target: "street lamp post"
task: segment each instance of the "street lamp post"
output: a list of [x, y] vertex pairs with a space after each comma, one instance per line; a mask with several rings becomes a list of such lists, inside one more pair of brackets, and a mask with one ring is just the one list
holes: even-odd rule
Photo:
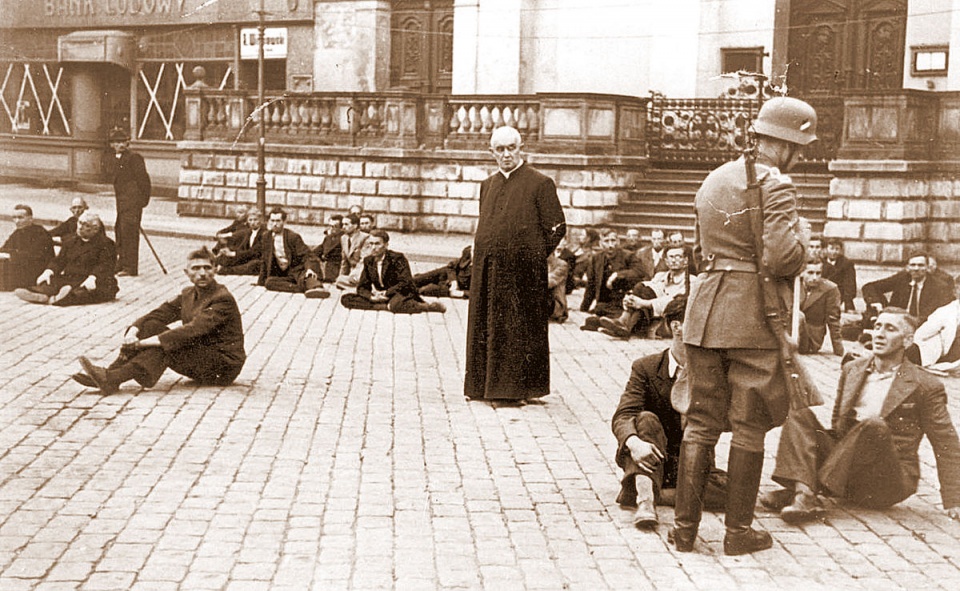
[[264, 0], [260, 0], [258, 15], [258, 96], [257, 107], [259, 114], [258, 119], [257, 170], [258, 174], [256, 184], [257, 208], [265, 218], [266, 204], [265, 155], [265, 111], [264, 54], [265, 18]]

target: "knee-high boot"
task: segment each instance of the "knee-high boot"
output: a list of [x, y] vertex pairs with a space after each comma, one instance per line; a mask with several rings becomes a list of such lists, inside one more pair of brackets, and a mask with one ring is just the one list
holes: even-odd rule
[[674, 526], [669, 533], [668, 538], [680, 552], [692, 552], [702, 514], [704, 493], [710, 470], [713, 466], [713, 447], [701, 444], [684, 442], [681, 446], [678, 470]]
[[726, 533], [724, 540], [724, 554], [729, 555], [740, 555], [762, 550], [772, 547], [772, 538], [768, 532], [755, 530], [751, 527], [754, 517], [754, 510], [760, 483], [763, 461], [763, 452], [752, 452], [737, 448], [731, 448], [729, 453], [727, 498], [725, 519]]

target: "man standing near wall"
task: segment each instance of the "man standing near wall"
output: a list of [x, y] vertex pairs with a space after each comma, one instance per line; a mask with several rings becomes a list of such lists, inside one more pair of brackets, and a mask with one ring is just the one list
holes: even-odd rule
[[524, 163], [520, 155], [522, 140], [517, 129], [505, 126], [495, 130], [491, 136], [490, 149], [500, 169], [481, 183], [479, 219], [474, 244], [474, 257], [468, 314], [465, 395], [472, 399], [521, 401], [550, 394], [548, 324], [552, 305], [547, 280], [547, 258], [565, 235], [565, 220], [553, 180]]
[[118, 128], [110, 131], [109, 142], [115, 153], [113, 171], [113, 182], [115, 190], [117, 213], [115, 228], [116, 243], [118, 255], [117, 276], [138, 276], [140, 226], [143, 208], [148, 204], [151, 192], [151, 182], [142, 157], [129, 149], [130, 136], [123, 130]]
[[[780, 97], [765, 102], [754, 124], [757, 141], [756, 160], [744, 158], [720, 166], [707, 176], [695, 199], [697, 253], [704, 263], [700, 282], [691, 292], [683, 330], [691, 399], [680, 453], [674, 530], [669, 535], [679, 552], [692, 552], [701, 518], [704, 492], [717, 440], [723, 431], [732, 430], [725, 522], [724, 554], [741, 555], [772, 547], [771, 534], [751, 528], [761, 475], [765, 432], [783, 423], [790, 403], [780, 349], [781, 339], [768, 319], [772, 296], [788, 296], [790, 282], [803, 268], [810, 229], [798, 217], [795, 186], [778, 168], [787, 170], [798, 161], [802, 146], [816, 140], [817, 117], [813, 108], [798, 99]], [[785, 319], [781, 305], [775, 310]]]

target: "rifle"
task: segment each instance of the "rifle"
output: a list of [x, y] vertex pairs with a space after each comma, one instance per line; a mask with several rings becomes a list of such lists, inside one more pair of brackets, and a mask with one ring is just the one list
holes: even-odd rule
[[[768, 325], [776, 336], [779, 346], [779, 352], [786, 379], [791, 410], [824, 404], [824, 399], [807, 371], [798, 358], [797, 343], [799, 338], [800, 276], [794, 278], [792, 295], [786, 293], [789, 288], [784, 282], [766, 273], [762, 267], [763, 239], [763, 206], [762, 193], [756, 172], [756, 142], [749, 142], [744, 154], [747, 184], [746, 197], [751, 213], [751, 224], [753, 228], [758, 268], [758, 277], [764, 302], [765, 315]], [[792, 316], [793, 342], [788, 336], [785, 304], [786, 300], [784, 296], [789, 296], [793, 304]]]

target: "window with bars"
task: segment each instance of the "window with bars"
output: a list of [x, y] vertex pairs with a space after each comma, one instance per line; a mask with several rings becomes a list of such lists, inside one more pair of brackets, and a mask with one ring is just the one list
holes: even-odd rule
[[11, 63], [0, 63], [0, 133], [46, 136], [71, 136], [71, 129], [68, 75], [60, 65], [53, 63]]

